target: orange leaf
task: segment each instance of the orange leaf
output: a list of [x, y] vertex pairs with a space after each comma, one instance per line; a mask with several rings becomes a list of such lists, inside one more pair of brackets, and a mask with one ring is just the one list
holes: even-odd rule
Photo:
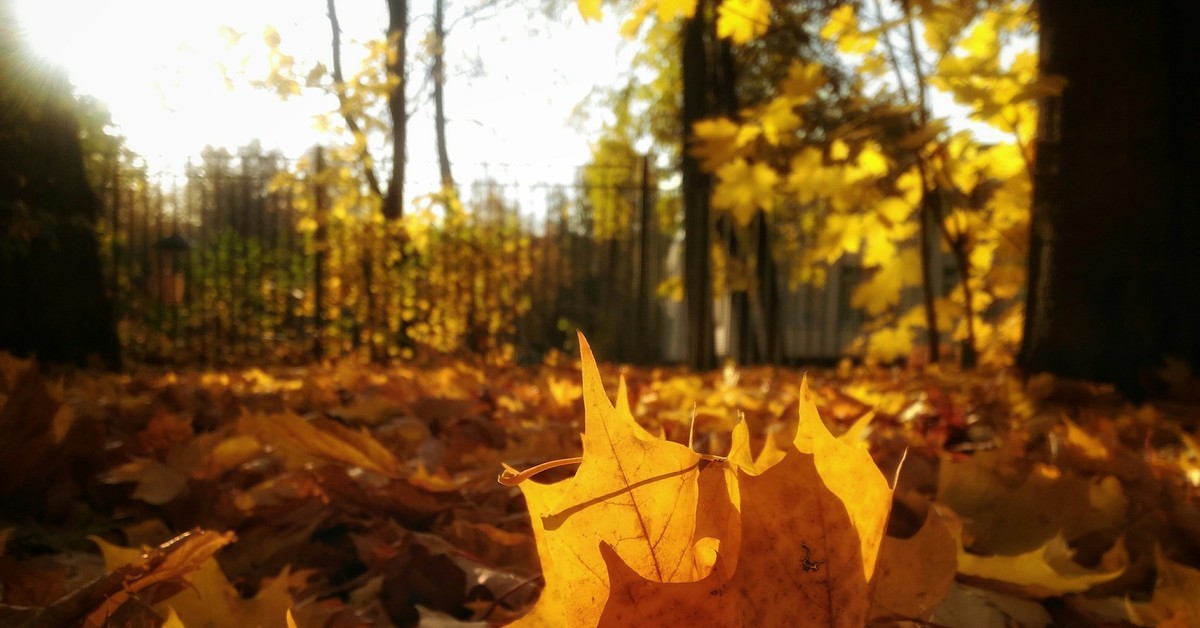
[[701, 457], [684, 446], [658, 438], [637, 425], [630, 414], [623, 381], [615, 408], [605, 393], [596, 362], [585, 339], [580, 335], [585, 413], [584, 458], [575, 477], [550, 486], [526, 481], [521, 484], [531, 515], [538, 551], [547, 585], [532, 613], [521, 620], [521, 625], [594, 625], [609, 599], [609, 582], [600, 545], [606, 544], [641, 577], [657, 582], [686, 582], [700, 579], [709, 574], [717, 555], [712, 539], [734, 543], [738, 534], [729, 526], [735, 505], [726, 492], [707, 499], [701, 487], [726, 488], [727, 469], [713, 465], [701, 472]]
[[800, 421], [790, 446], [750, 463], [746, 423], [735, 425], [730, 458], [713, 460], [701, 470], [703, 458], [689, 449], [650, 435], [629, 416], [623, 382], [615, 409], [608, 400], [590, 349], [581, 335], [585, 409], [584, 457], [576, 477], [551, 486], [522, 482], [547, 583], [540, 601], [519, 625], [685, 625], [790, 625], [798, 616], [823, 625], [862, 625], [868, 617], [871, 583], [893, 493], [865, 449], [835, 439], [821, 421], [806, 380], [800, 386]]

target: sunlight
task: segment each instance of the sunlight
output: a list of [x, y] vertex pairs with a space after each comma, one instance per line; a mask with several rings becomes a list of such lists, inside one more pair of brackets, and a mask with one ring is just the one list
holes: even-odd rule
[[[287, 53], [296, 56], [298, 67], [328, 61], [328, 29], [323, 2], [299, 4], [285, 0], [218, 0], [198, 5], [169, 0], [117, 0], [101, 3], [78, 0], [13, 0], [16, 12], [34, 50], [66, 69], [78, 93], [94, 95], [109, 107], [113, 121], [131, 149], [147, 158], [154, 168], [176, 169], [207, 145], [234, 149], [258, 138], [265, 149], [277, 149], [293, 157], [328, 139], [313, 128], [313, 117], [337, 108], [328, 94], [308, 93], [285, 101], [248, 83], [267, 74], [261, 34], [269, 24], [279, 30]], [[600, 24], [584, 24], [573, 11], [537, 35], [525, 37], [530, 26], [524, 11], [513, 11], [473, 24], [464, 24], [448, 44], [458, 68], [447, 85], [448, 134], [461, 177], [529, 175], [540, 180], [569, 180], [589, 155], [587, 136], [596, 129], [573, 128], [568, 122], [571, 112], [596, 85], [611, 84], [628, 65], [629, 54], [593, 54], [616, 49], [620, 42], [615, 17]], [[409, 178], [415, 183], [437, 181], [431, 108], [427, 86], [415, 92], [409, 127]], [[359, 66], [362, 52], [358, 42], [379, 35], [387, 16], [382, 6], [345, 3], [343, 53], [347, 69]], [[412, 7], [414, 35], [425, 30], [429, 5]], [[483, 75], [463, 71], [476, 55], [484, 64]], [[417, 88], [425, 81], [421, 60], [415, 62], [413, 81]], [[240, 35], [241, 42], [230, 46], [230, 33]]]

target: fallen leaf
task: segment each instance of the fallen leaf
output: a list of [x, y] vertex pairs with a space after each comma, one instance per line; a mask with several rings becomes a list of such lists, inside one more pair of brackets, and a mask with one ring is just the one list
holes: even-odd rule
[[959, 626], [975, 628], [1043, 628], [1052, 625], [1053, 619], [1042, 605], [1036, 602], [997, 592], [954, 582], [947, 596], [935, 610], [929, 623], [936, 626]]
[[925, 522], [915, 535], [905, 540], [889, 536], [883, 540], [870, 615], [873, 620], [888, 618], [909, 618], [925, 620], [936, 606], [944, 599], [954, 581], [957, 565], [957, 546], [949, 528], [935, 509], [930, 509]]
[[1163, 553], [1160, 547], [1155, 547], [1155, 564], [1158, 571], [1152, 598], [1149, 603], [1126, 603], [1131, 618], [1140, 625], [1151, 626], [1191, 626], [1200, 625], [1200, 598], [1197, 594], [1200, 590], [1200, 570], [1171, 561]]
[[[158, 600], [154, 609], [165, 617], [175, 614], [178, 621], [188, 628], [216, 628], [229, 625], [271, 627], [284, 626], [286, 613], [293, 603], [287, 588], [287, 570], [269, 582], [251, 599], [243, 599], [226, 577], [213, 556], [217, 550], [234, 541], [233, 533], [200, 532], [165, 543], [164, 548], [181, 545], [177, 550], [172, 552], [148, 575], [140, 577], [130, 587], [131, 594], [154, 583], [169, 579], [184, 578], [188, 585], [166, 599]], [[91, 537], [103, 552], [108, 570], [115, 572], [126, 566], [139, 565], [155, 555], [138, 549], [116, 546], [96, 537]], [[109, 603], [91, 614], [91, 618], [101, 618], [127, 600], [115, 595]]]
[[[734, 503], [728, 496], [702, 496], [700, 489], [700, 456], [686, 447], [655, 437], [639, 426], [629, 414], [623, 382], [616, 407], [607, 398], [595, 359], [585, 339], [580, 335], [585, 413], [584, 456], [575, 477], [554, 485], [541, 485], [527, 480], [520, 485], [530, 512], [547, 586], [537, 604], [518, 625], [595, 625], [609, 599], [609, 583], [600, 544], [605, 543], [639, 576], [658, 582], [687, 582], [701, 579], [711, 570], [716, 556], [708, 540], [716, 535], [726, 538], [725, 552], [735, 534], [729, 530]], [[724, 470], [710, 466], [706, 474], [724, 476]]]
[[[239, 419], [239, 428], [242, 433], [255, 435], [262, 442], [271, 444], [293, 455], [337, 462], [372, 471], [391, 478], [400, 478], [403, 474], [401, 465], [390, 452], [365, 430], [353, 430], [333, 421], [309, 422], [290, 412], [272, 415], [248, 414]], [[304, 466], [301, 461], [296, 466]]]
[[1123, 542], [1119, 542], [1105, 556], [1101, 570], [1090, 570], [1076, 563], [1065, 538], [1060, 534], [1046, 542], [1043, 546], [1022, 554], [981, 556], [964, 551], [959, 538], [958, 571], [964, 575], [978, 577], [1014, 585], [1029, 595], [1040, 597], [1048, 597], [1074, 592], [1083, 592], [1098, 584], [1112, 580], [1120, 576], [1128, 562], [1128, 555]]
[[163, 505], [173, 500], [187, 489], [188, 477], [164, 463], [149, 458], [135, 458], [129, 462], [110, 469], [101, 475], [99, 479], [103, 482], [112, 484], [134, 482], [138, 483], [131, 497], [150, 504]]
[[622, 384], [615, 409], [606, 396], [591, 352], [581, 335], [585, 407], [584, 457], [576, 477], [554, 485], [520, 484], [529, 505], [547, 586], [532, 613], [521, 620], [520, 625], [679, 625], [698, 622], [708, 625], [789, 625], [799, 616], [824, 625], [860, 626], [866, 621], [870, 602], [870, 587], [891, 503], [891, 489], [865, 449], [840, 442], [824, 427], [806, 381], [800, 384], [799, 421], [790, 446], [779, 456], [761, 456], [750, 464], [746, 423], [735, 425], [729, 461], [715, 460], [699, 471], [701, 457], [690, 450], [649, 435], [628, 416]]

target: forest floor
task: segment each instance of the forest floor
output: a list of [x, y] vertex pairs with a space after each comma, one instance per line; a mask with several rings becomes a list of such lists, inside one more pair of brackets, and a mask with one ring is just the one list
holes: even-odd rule
[[[0, 355], [0, 625], [214, 625], [311, 626], [504, 624], [528, 611], [545, 585], [522, 491], [496, 481], [504, 463], [519, 469], [579, 455], [584, 413], [579, 362], [558, 354], [537, 367], [494, 367], [465, 361], [383, 367], [352, 360], [303, 368], [198, 369], [137, 368], [120, 376], [82, 370], [43, 375], [32, 363]], [[931, 516], [952, 523], [951, 566], [914, 625], [1200, 625], [1200, 448], [1196, 381], [1177, 377], [1176, 401], [1133, 405], [1103, 386], [994, 371], [963, 372], [934, 366], [913, 369], [842, 367], [807, 374], [821, 417], [830, 430], [865, 444], [885, 478], [897, 477], [888, 536], [911, 539]], [[727, 454], [735, 423], [744, 417], [756, 452], [769, 439], [796, 431], [802, 374], [798, 369], [730, 368], [709, 373], [600, 365], [603, 382], [613, 397], [623, 375], [633, 416], [651, 432], [715, 457]], [[897, 609], [873, 609], [873, 624], [904, 625]], [[567, 465], [540, 474], [539, 483], [570, 477], [576, 467]]]

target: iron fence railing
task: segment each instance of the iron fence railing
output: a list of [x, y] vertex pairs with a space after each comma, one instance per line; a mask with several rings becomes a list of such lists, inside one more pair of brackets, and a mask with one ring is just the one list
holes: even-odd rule
[[[111, 161], [98, 178], [104, 208], [99, 223], [107, 288], [115, 308], [125, 355], [133, 361], [215, 363], [300, 362], [365, 350], [379, 357], [405, 356], [425, 348], [484, 352], [510, 346], [518, 359], [537, 359], [548, 349], [569, 347], [578, 327], [605, 359], [646, 363], [682, 361], [683, 306], [660, 293], [665, 281], [681, 272], [680, 238], [669, 225], [674, 191], [661, 188], [649, 160], [606, 167], [627, 169], [619, 178], [577, 176], [574, 184], [485, 181], [459, 186], [465, 211], [453, 225], [445, 213], [431, 212], [425, 230], [396, 239], [387, 226], [338, 206], [320, 172], [321, 158], [295, 163], [270, 154], [207, 152], [178, 173], [156, 176]], [[826, 288], [781, 289], [776, 305], [782, 357], [791, 361], [840, 355], [861, 321], [845, 304], [855, 269], [834, 268]], [[720, 334], [728, 332], [728, 295], [715, 303]], [[281, 172], [290, 172], [295, 185], [272, 185]]]

